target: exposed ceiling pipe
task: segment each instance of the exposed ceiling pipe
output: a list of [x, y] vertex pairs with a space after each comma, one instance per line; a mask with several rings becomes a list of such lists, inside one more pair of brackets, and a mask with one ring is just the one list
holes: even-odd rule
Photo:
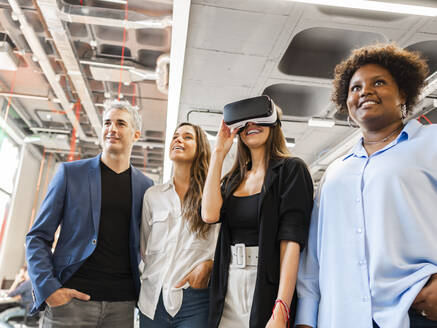
[[17, 1], [18, 0], [9, 0], [9, 3], [21, 26], [21, 29], [25, 38], [38, 62], [50, 85], [64, 110], [68, 118], [77, 132], [80, 139], [87, 140], [88, 138], [79, 123], [73, 111], [73, 104], [69, 102], [65, 93], [62, 87], [58, 82], [55, 72], [51, 65], [50, 60], [43, 48], [40, 41], [33, 28], [28, 21]]
[[5, 92], [0, 92], [0, 96], [11, 97], [16, 98], [31, 99], [36, 100], [40, 100], [47, 101], [51, 99], [47, 96], [43, 96], [26, 94], [22, 94]]
[[138, 82], [145, 80], [157, 80], [156, 70], [146, 70], [132, 66], [121, 65], [108, 62], [99, 61], [81, 60], [80, 63], [86, 65], [90, 65], [90, 70], [94, 80], [103, 81], [120, 82], [120, 70], [123, 69], [121, 77], [121, 82], [126, 83]]
[[[125, 13], [121, 10], [105, 8], [85, 6], [67, 4], [63, 1], [46, 1], [55, 4], [58, 11], [57, 16], [64, 21], [77, 23], [116, 27], [122, 27], [128, 29], [141, 29], [145, 28], [154, 29], [162, 29], [172, 26], [172, 16], [153, 17], [132, 11], [129, 11], [129, 20], [125, 20]], [[38, 0], [38, 4], [43, 1]]]
[[33, 131], [34, 132], [44, 132], [56, 134], [69, 134], [72, 133], [68, 130], [55, 129], [49, 128], [44, 128], [34, 127], [29, 129]]
[[[132, 83], [133, 82], [138, 82], [144, 80], [156, 80], [157, 89], [164, 94], [168, 94], [169, 68], [170, 58], [170, 54], [163, 54], [157, 58], [156, 70], [146, 70], [131, 66], [124, 65], [123, 68], [125, 74], [122, 75], [122, 82]], [[102, 61], [80, 60], [81, 64], [89, 65], [94, 80], [118, 82], [120, 78], [120, 73], [121, 65]]]
[[149, 1], [158, 3], [167, 4], [173, 4], [173, 0], [149, 0]]
[[92, 126], [99, 137], [101, 133], [102, 125], [93, 100], [87, 80], [84, 77], [85, 75], [77, 58], [77, 55], [68, 33], [62, 21], [59, 17], [59, 12], [58, 5], [56, 0], [37, 0], [37, 3], [44, 18], [57, 49], [64, 65], [80, 99], [82, 106], [85, 111]]
[[170, 55], [168, 54], [163, 54], [158, 57], [157, 61], [156, 74], [157, 75], [156, 84], [159, 91], [165, 94], [168, 94], [169, 73]]

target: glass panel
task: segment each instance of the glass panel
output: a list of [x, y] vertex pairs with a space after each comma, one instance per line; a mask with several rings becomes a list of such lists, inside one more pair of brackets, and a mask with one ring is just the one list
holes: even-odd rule
[[19, 147], [14, 143], [7, 137], [5, 136], [1, 145], [0, 150], [0, 189], [10, 194], [12, 193], [16, 174], [19, 163]]

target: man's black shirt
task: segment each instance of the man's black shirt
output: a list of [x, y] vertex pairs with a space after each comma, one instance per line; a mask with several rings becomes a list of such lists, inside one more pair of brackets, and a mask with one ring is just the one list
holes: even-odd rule
[[118, 174], [101, 162], [101, 211], [98, 238], [95, 250], [79, 269], [66, 283], [64, 287], [76, 289], [91, 296], [91, 300], [98, 301], [128, 301], [136, 299], [130, 262], [129, 243], [129, 234], [132, 206], [131, 169]]

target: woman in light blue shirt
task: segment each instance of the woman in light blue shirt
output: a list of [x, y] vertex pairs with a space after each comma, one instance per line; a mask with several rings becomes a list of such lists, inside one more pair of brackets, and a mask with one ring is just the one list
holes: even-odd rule
[[351, 151], [330, 165], [324, 177], [314, 206], [310, 230], [309, 245], [302, 258], [297, 286], [299, 299], [296, 327], [363, 328], [408, 328], [437, 327], [437, 303], [431, 295], [437, 291], [437, 218], [437, 125], [423, 126], [415, 120], [406, 122], [406, 118], [416, 103], [428, 72], [427, 63], [417, 54], [409, 52], [392, 45], [374, 45], [353, 51], [350, 57], [336, 67], [333, 99], [339, 110], [349, 114], [349, 119], [359, 126], [363, 136]]

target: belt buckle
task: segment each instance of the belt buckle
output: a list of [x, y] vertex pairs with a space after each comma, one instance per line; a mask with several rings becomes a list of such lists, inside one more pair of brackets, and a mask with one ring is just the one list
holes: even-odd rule
[[235, 267], [240, 268], [245, 268], [246, 266], [246, 256], [245, 245], [244, 243], [234, 244], [236, 256], [236, 263]]

